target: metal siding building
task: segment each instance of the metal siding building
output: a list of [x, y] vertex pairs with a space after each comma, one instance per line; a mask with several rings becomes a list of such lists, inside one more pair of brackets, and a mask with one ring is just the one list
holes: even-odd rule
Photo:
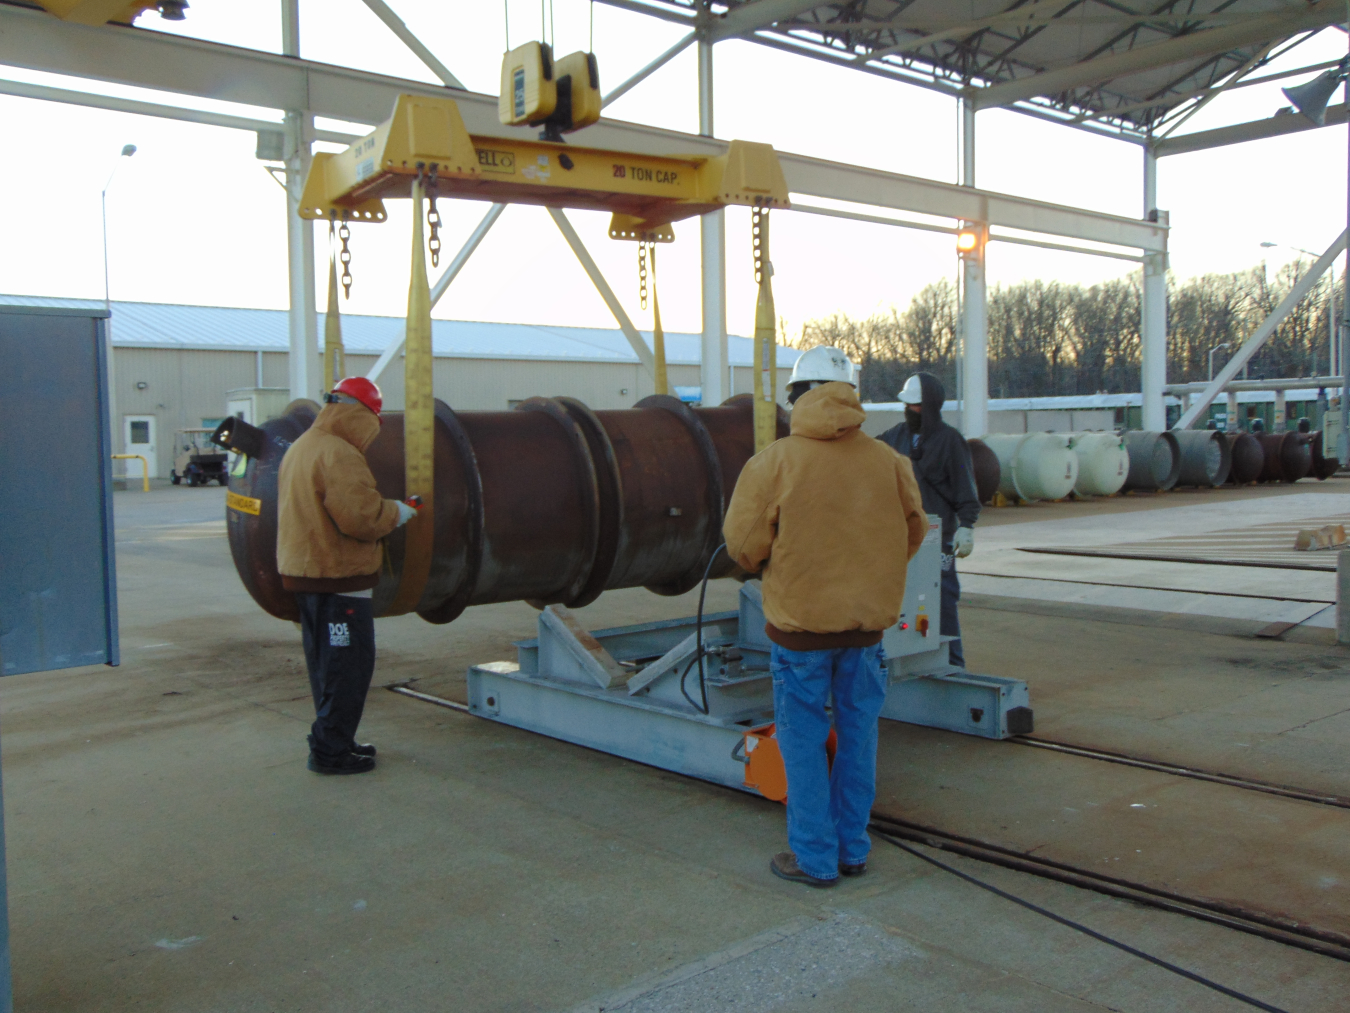
[[[174, 431], [214, 423], [226, 414], [226, 391], [260, 387], [288, 386], [288, 328], [286, 311], [163, 304], [113, 302], [110, 329], [113, 350], [110, 369], [115, 453], [138, 451], [128, 447], [131, 422], [149, 422], [153, 451], [152, 474], [167, 478], [172, 468]], [[442, 320], [433, 320], [433, 389], [436, 396], [458, 410], [505, 410], [514, 403], [536, 395], [575, 397], [594, 408], [628, 408], [653, 392], [653, 383], [619, 330]], [[348, 375], [366, 375], [386, 347], [402, 335], [402, 317], [343, 316], [342, 321]], [[700, 335], [668, 332], [666, 342], [671, 387], [699, 388]], [[735, 394], [752, 391], [752, 341], [729, 335], [730, 382]], [[0, 305], [15, 305], [102, 309], [100, 300], [0, 295]], [[387, 408], [399, 410], [404, 402], [401, 359], [387, 367], [380, 380]], [[784, 401], [786, 378], [799, 352], [779, 346], [779, 400]], [[320, 314], [318, 334], [324, 334], [324, 314]], [[133, 475], [140, 465], [129, 461]]]

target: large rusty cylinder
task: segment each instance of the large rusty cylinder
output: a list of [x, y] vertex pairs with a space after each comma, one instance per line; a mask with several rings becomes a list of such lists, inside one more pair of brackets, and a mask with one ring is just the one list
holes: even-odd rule
[[1263, 467], [1258, 480], [1262, 482], [1274, 482], [1295, 483], [1312, 472], [1311, 434], [1289, 432], [1284, 433], [1262, 433], [1254, 435], [1263, 452]]
[[[434, 463], [434, 537], [430, 576], [414, 611], [431, 623], [449, 623], [471, 605], [523, 600], [539, 606], [558, 602], [576, 608], [594, 601], [604, 590], [641, 586], [661, 595], [678, 595], [698, 586], [721, 539], [723, 517], [741, 470], [754, 452], [752, 398], [742, 394], [717, 407], [692, 408], [672, 397], [655, 394], [631, 409], [593, 411], [574, 398], [530, 398], [506, 412], [456, 412], [439, 400], [435, 404]], [[281, 619], [298, 619], [293, 593], [285, 591], [276, 563], [278, 474], [285, 451], [314, 421], [319, 406], [298, 400], [280, 417], [257, 427], [226, 419], [215, 439], [248, 455], [244, 473], [231, 476], [227, 526], [232, 555], [247, 590], [265, 610]], [[403, 414], [387, 411], [366, 456], [380, 493], [391, 500], [405, 497]], [[403, 528], [384, 539], [384, 558], [373, 600], [376, 615], [388, 615], [399, 585], [406, 548]], [[735, 572], [735, 562], [721, 553], [710, 570], [714, 578]], [[788, 435], [788, 414], [778, 408], [778, 436]]]

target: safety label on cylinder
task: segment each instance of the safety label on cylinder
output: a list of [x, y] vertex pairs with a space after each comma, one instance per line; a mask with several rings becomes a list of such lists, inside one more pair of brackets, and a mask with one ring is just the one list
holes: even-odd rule
[[260, 499], [244, 496], [227, 490], [226, 501], [227, 508], [256, 516], [260, 514], [261, 504]]

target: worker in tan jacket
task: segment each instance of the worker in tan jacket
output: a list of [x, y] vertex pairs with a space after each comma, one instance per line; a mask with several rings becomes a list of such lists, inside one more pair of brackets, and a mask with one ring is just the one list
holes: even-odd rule
[[382, 397], [376, 384], [358, 376], [339, 381], [312, 426], [285, 452], [278, 478], [278, 567], [285, 588], [296, 593], [316, 716], [310, 732], [308, 769], [317, 773], [344, 774], [367, 772], [375, 767], [375, 746], [354, 741], [376, 661], [371, 591], [377, 584], [383, 555], [380, 540], [415, 515], [415, 506], [381, 497], [363, 453], [379, 434]]
[[[816, 886], [833, 886], [839, 875], [862, 875], [871, 844], [866, 831], [875, 790], [878, 719], [886, 696], [887, 672], [881, 647], [883, 632], [898, 621], [909, 563], [927, 532], [927, 521], [910, 461], [860, 430], [865, 415], [854, 389], [851, 363], [838, 349], [823, 347], [804, 352], [793, 371], [791, 433], [752, 458], [741, 472], [723, 525], [728, 552], [747, 572], [762, 573], [766, 633], [773, 643], [771, 662], [777, 739], [787, 778], [787, 826], [790, 851], [775, 855], [770, 868], [779, 877]], [[838, 742], [831, 770], [825, 746], [831, 729], [830, 703]]]

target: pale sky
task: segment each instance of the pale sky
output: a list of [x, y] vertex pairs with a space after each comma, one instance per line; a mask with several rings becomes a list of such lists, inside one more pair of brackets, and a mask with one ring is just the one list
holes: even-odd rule
[[[255, 158], [253, 133], [0, 95], [0, 113], [18, 144], [0, 168], [7, 192], [7, 242], [0, 247], [0, 292], [101, 298], [103, 277], [98, 195], [114, 165], [118, 171], [108, 195], [111, 291], [113, 299], [276, 308], [287, 306], [285, 195]], [[933, 92], [739, 41], [715, 49], [716, 136], [769, 142], [779, 149], [948, 181], [957, 180], [957, 102]], [[1345, 228], [1347, 128], [1332, 127], [1161, 160], [1158, 204], [1172, 213], [1172, 267], [1179, 276], [1244, 269], [1266, 259], [1272, 267], [1296, 255], [1285, 249], [1261, 250], [1263, 240], [1321, 251]], [[841, 311], [859, 316], [905, 304], [923, 285], [957, 272], [951, 236], [777, 211], [772, 232], [776, 306], [794, 334], [806, 320]], [[439, 318], [613, 327], [612, 318], [543, 208], [509, 208], [433, 313]], [[1142, 214], [1142, 151], [1137, 147], [997, 109], [977, 116], [977, 182], [982, 188], [1134, 217]], [[409, 26], [471, 90], [495, 94], [506, 37], [502, 2], [390, 1]], [[434, 77], [359, 0], [301, 0], [303, 57], [430, 82]], [[388, 223], [353, 226], [353, 291], [342, 312], [402, 315], [406, 307], [410, 230], [408, 201], [391, 201]], [[280, 50], [278, 0], [195, 0], [182, 24], [142, 15], [141, 26], [270, 51]], [[606, 92], [682, 36], [682, 27], [595, 4], [593, 39]], [[606, 110], [606, 116], [697, 132], [695, 51], [692, 47]], [[991, 284], [1032, 278], [1089, 283], [1120, 276], [1131, 266], [1120, 261], [994, 243], [988, 258]], [[677, 242], [660, 250], [661, 305], [667, 330], [699, 330], [698, 222], [676, 224]], [[639, 328], [650, 328], [650, 313], [638, 310], [635, 245], [608, 239], [604, 214], [570, 212], [583, 238]], [[748, 210], [727, 212], [729, 331], [752, 331], [754, 302]], [[1286, 103], [1278, 89], [1303, 77], [1223, 95], [1181, 128], [1185, 132], [1267, 116]], [[3, 77], [277, 120], [275, 112], [3, 68]], [[585, 0], [554, 0], [552, 39], [557, 56], [590, 46], [590, 4]], [[445, 250], [455, 251], [488, 207], [475, 201], [441, 201]], [[1339, 58], [1346, 50], [1345, 33], [1329, 29], [1270, 70]], [[512, 45], [541, 36], [539, 3], [513, 0], [509, 7]], [[326, 301], [326, 229], [317, 238], [319, 307]], [[133, 159], [118, 160], [126, 143], [139, 146]]]

